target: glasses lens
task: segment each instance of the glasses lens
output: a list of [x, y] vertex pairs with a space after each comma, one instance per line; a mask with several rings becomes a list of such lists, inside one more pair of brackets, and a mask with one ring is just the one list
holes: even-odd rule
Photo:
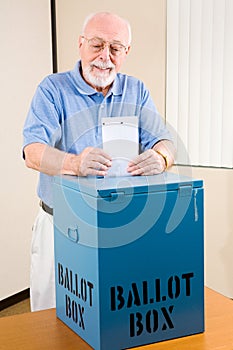
[[[93, 53], [97, 53], [103, 50], [107, 43], [102, 40], [97, 38], [91, 38], [93, 39], [89, 39], [88, 42], [90, 48]], [[125, 48], [123, 45], [115, 43], [110, 43], [109, 45], [110, 53], [115, 56], [120, 56], [125, 49]]]
[[122, 45], [118, 44], [110, 44], [110, 50], [112, 55], [118, 56], [123, 53], [124, 47]]
[[88, 42], [90, 48], [93, 52], [97, 52], [101, 51], [104, 47], [104, 42], [101, 40], [97, 38], [92, 38], [94, 39], [89, 39]]

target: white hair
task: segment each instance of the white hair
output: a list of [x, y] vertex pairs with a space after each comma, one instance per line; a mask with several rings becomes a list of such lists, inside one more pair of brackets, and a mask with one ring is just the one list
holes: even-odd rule
[[131, 26], [129, 22], [125, 19], [117, 15], [110, 12], [95, 12], [97, 13], [92, 13], [88, 15], [84, 21], [82, 29], [82, 35], [84, 35], [87, 26], [90, 21], [91, 20], [96, 16], [100, 14], [105, 15], [113, 15], [117, 17], [123, 21], [126, 25], [128, 29], [128, 37], [129, 35], [128, 45], [130, 45], [131, 44], [132, 36]]

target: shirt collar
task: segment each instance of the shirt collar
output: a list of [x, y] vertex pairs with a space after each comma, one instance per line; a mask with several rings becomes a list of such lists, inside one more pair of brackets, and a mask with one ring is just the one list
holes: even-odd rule
[[[78, 61], [75, 66], [73, 70], [71, 72], [72, 75], [75, 80], [77, 88], [80, 94], [87, 95], [93, 95], [98, 93], [97, 91], [88, 84], [85, 81], [82, 76], [80, 72], [81, 61]], [[112, 94], [115, 95], [121, 95], [122, 93], [122, 87], [120, 83], [120, 79], [118, 75], [118, 73], [112, 85], [112, 86], [108, 92], [107, 95], [108, 96]]]

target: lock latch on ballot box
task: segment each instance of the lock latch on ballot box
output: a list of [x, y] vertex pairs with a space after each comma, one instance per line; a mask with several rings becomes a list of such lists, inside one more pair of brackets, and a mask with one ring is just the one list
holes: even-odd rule
[[192, 196], [192, 192], [193, 188], [192, 185], [188, 184], [187, 185], [183, 185], [179, 187], [179, 196], [182, 197], [190, 197]]
[[121, 202], [123, 201], [125, 196], [125, 192], [123, 191], [120, 191], [116, 192], [112, 192], [110, 193], [111, 201], [113, 201], [118, 200], [116, 201]]

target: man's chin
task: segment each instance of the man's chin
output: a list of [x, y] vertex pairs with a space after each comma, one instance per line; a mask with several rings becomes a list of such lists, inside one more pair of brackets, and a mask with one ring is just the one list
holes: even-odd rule
[[114, 79], [115, 79], [115, 75], [113, 76], [109, 76], [108, 74], [107, 78], [105, 75], [104, 78], [101, 74], [101, 76], [98, 76], [92, 77], [89, 79], [92, 84], [97, 87], [101, 88], [105, 88], [113, 83]]
[[105, 82], [100, 81], [92, 82], [94, 83], [93, 85], [97, 88], [101, 88], [103, 89], [109, 87], [113, 82], [113, 80], [109, 81], [111, 80], [107, 81], [108, 82], [104, 81]]

